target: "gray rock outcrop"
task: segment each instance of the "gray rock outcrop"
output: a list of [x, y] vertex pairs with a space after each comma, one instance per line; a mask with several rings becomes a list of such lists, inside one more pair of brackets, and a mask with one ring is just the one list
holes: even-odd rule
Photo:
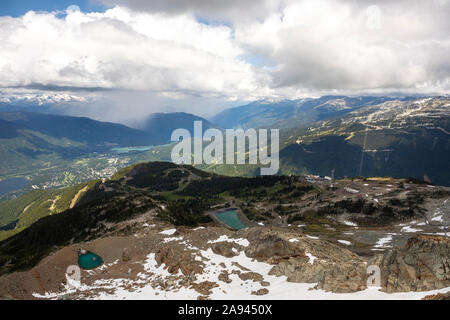
[[374, 264], [380, 266], [382, 291], [389, 292], [425, 291], [443, 288], [450, 286], [450, 239], [444, 236], [416, 235], [408, 240], [407, 244], [401, 248], [395, 248], [387, 251], [383, 254], [370, 259], [369, 264]]

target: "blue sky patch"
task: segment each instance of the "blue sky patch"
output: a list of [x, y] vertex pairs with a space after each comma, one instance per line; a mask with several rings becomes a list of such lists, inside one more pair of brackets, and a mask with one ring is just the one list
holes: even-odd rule
[[88, 0], [44, 0], [40, 1], [32, 0], [2, 0], [0, 3], [0, 16], [11, 16], [16, 17], [24, 15], [27, 12], [31, 10], [36, 11], [59, 11], [66, 10], [69, 6], [74, 5], [78, 6], [82, 12], [88, 12], [94, 11], [99, 12], [104, 12], [107, 8], [98, 1]]

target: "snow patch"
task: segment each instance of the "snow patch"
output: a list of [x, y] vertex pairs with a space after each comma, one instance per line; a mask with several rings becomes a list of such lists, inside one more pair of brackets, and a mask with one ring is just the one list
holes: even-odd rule
[[305, 255], [309, 258], [309, 262], [312, 266], [314, 262], [317, 258], [318, 257], [313, 256], [311, 253], [307, 252], [305, 252]]
[[424, 231], [420, 229], [416, 229], [409, 226], [404, 226], [401, 230], [401, 232], [405, 232], [412, 233]]
[[358, 225], [356, 223], [344, 220], [343, 223], [344, 224], [348, 226], [352, 226], [356, 227]]
[[169, 235], [173, 235], [176, 231], [176, 229], [169, 229], [167, 230], [161, 231], [160, 234]]
[[392, 242], [393, 238], [392, 234], [388, 234], [388, 235], [382, 238], [380, 238], [374, 246], [374, 248], [379, 249], [389, 247], [389, 244]]
[[215, 240], [211, 240], [207, 242], [209, 243], [226, 242], [233, 242], [245, 247], [246, 247], [249, 245], [249, 241], [246, 239], [242, 238], [234, 239], [236, 238], [231, 238], [226, 235], [223, 235], [221, 236]]

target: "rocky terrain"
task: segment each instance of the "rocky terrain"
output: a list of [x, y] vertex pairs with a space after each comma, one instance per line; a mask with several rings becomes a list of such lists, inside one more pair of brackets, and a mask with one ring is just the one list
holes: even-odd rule
[[[283, 299], [403, 299], [418, 298], [448, 292], [450, 285], [449, 261], [449, 239], [441, 236], [416, 236], [410, 239], [411, 246], [377, 255], [369, 261], [341, 246], [281, 228], [257, 227], [239, 231], [233, 231], [212, 226], [196, 228], [172, 228], [154, 221], [152, 215], [145, 215], [132, 222], [143, 226], [129, 236], [108, 237], [63, 248], [53, 253], [29, 271], [11, 273], [0, 278], [0, 296], [4, 299], [216, 299], [258, 299], [262, 298]], [[104, 258], [105, 264], [96, 270], [81, 270], [80, 282], [74, 281], [66, 268], [75, 263], [77, 255], [76, 250], [81, 247], [96, 252]], [[380, 263], [382, 282], [381, 288], [367, 287], [367, 263]], [[420, 257], [425, 251], [429, 260], [419, 260], [409, 261], [406, 256]], [[403, 252], [396, 258], [389, 260], [385, 256], [391, 257], [393, 252]], [[425, 270], [424, 261], [430, 268]], [[430, 247], [435, 249], [424, 251]]]
[[[69, 210], [40, 219], [22, 232], [0, 243], [0, 299], [310, 299], [421, 299], [441, 299], [450, 289], [449, 241], [447, 227], [450, 212], [448, 204], [449, 188], [430, 185], [419, 181], [385, 178], [335, 180], [314, 176], [275, 176], [256, 178], [223, 177], [201, 171], [192, 167], [160, 162], [136, 165], [120, 171], [109, 180], [100, 181], [77, 198]], [[208, 212], [229, 207], [239, 208], [246, 217], [247, 228], [235, 230], [210, 219]], [[103, 257], [104, 265], [92, 270], [81, 270], [78, 279], [76, 266], [79, 248], [91, 251]], [[367, 282], [375, 267], [380, 269], [380, 282], [377, 287]]]
[[426, 235], [419, 235], [409, 239], [406, 245], [401, 248], [394, 248], [372, 258], [368, 263], [380, 266], [382, 286], [386, 292], [407, 291], [424, 291], [447, 287], [450, 285], [450, 239], [446, 237]]

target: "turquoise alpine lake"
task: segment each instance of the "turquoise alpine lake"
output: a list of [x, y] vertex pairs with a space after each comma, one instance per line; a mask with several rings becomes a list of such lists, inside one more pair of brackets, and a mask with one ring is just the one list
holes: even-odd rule
[[216, 217], [227, 225], [233, 229], [237, 230], [246, 228], [246, 227], [239, 218], [235, 210], [228, 210], [230, 211], [225, 211], [217, 213], [216, 212]]
[[133, 147], [117, 147], [110, 149], [114, 152], [120, 154], [128, 153], [134, 151], [141, 152], [151, 150], [153, 146], [137, 146]]
[[100, 266], [103, 262], [102, 258], [94, 253], [89, 251], [85, 254], [83, 254], [79, 255], [78, 259], [78, 263], [81, 268], [89, 270], [90, 269], [94, 269]]

